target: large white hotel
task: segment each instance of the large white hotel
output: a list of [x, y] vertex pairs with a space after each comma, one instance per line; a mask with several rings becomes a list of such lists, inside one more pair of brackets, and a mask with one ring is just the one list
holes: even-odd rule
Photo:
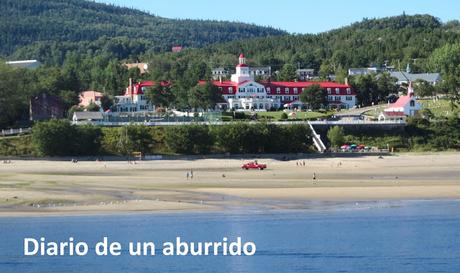
[[[231, 75], [231, 80], [217, 80], [211, 82], [216, 86], [223, 96], [224, 102], [219, 104], [221, 108], [228, 109], [232, 108], [236, 110], [250, 110], [261, 111], [273, 109], [278, 109], [282, 107], [298, 107], [302, 105], [299, 99], [300, 94], [308, 87], [315, 84], [319, 86], [327, 91], [328, 101], [329, 107], [334, 108], [348, 109], [356, 105], [356, 94], [350, 85], [324, 81], [320, 82], [316, 81], [283, 82], [263, 80], [265, 81], [255, 81], [254, 76], [246, 62], [246, 57], [242, 53], [239, 57], [239, 62], [236, 68], [236, 73]], [[115, 108], [117, 112], [143, 112], [154, 111], [155, 107], [151, 105], [144, 95], [145, 89], [155, 84], [154, 82], [148, 81], [130, 85], [123, 96], [117, 96]], [[161, 82], [163, 86], [169, 85], [169, 82]], [[206, 81], [200, 81], [203, 85]]]

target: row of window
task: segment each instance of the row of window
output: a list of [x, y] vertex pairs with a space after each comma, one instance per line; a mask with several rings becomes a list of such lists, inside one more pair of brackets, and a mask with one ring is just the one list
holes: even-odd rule
[[[256, 88], [250, 87], [248, 88], [239, 88], [239, 92], [242, 93], [246, 92], [251, 93], [257, 92], [258, 93], [264, 93], [264, 88]], [[230, 94], [230, 89], [229, 92]]]
[[[264, 88], [248, 88], [247, 92], [255, 92], [260, 93], [264, 92]], [[289, 94], [290, 93], [290, 89], [291, 88], [287, 87], [283, 89], [285, 94]], [[281, 88], [277, 86], [276, 90], [276, 94], [281, 94]], [[297, 88], [293, 88], [293, 93], [295, 94], [299, 94], [299, 89]], [[330, 96], [332, 93], [332, 88], [327, 88], [327, 92]], [[340, 94], [340, 88], [335, 88], [335, 92], [337, 95]], [[348, 95], [351, 95], [351, 88], [347, 88], [346, 91]], [[228, 89], [228, 93], [233, 93], [233, 87], [229, 87]], [[246, 92], [245, 88], [239, 88], [239, 92], [244, 93], [242, 92]], [[269, 94], [271, 93], [271, 89], [272, 88], [268, 87], [266, 89]], [[217, 88], [222, 92], [222, 87]], [[302, 88], [302, 91], [305, 91], [305, 88]]]
[[[341, 96], [328, 96], [328, 101], [341, 101]], [[353, 97], [351, 96], [347, 96], [346, 95], [345, 100], [350, 101], [354, 100], [353, 99]]]
[[[287, 86], [284, 90], [285, 94], [289, 94], [290, 92], [290, 90]], [[278, 87], [276, 89], [276, 94], [281, 94], [281, 89], [282, 88]], [[298, 88], [293, 88], [293, 90], [294, 94], [298, 94]], [[267, 87], [267, 93], [271, 93], [271, 88], [269, 87]], [[305, 91], [305, 88], [302, 88], [302, 91]]]
[[261, 96], [256, 96], [252, 97], [242, 96], [229, 95], [225, 97], [227, 98], [225, 99], [230, 99], [239, 98], [237, 99], [246, 98], [250, 98], [265, 99], [263, 98], [271, 99], [275, 99], [285, 101], [289, 101], [298, 100], [299, 98], [299, 96], [265, 96], [267, 97]]
[[[327, 88], [327, 92], [329, 95], [332, 94], [332, 88]], [[339, 88], [335, 88], [335, 92], [336, 94], [340, 94], [340, 90]], [[351, 88], [347, 88], [346, 91], [349, 96], [351, 93]]]

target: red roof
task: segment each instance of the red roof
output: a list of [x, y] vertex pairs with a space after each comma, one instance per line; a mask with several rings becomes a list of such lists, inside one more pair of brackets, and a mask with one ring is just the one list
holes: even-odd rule
[[[331, 93], [328, 95], [334, 96], [357, 95], [352, 88], [349, 95], [346, 88], [351, 88], [351, 86], [345, 84], [341, 84], [333, 82], [268, 82], [264, 81], [258, 83], [262, 84], [266, 88], [271, 88], [266, 90], [269, 95], [277, 95], [281, 96], [298, 95], [302, 92], [302, 88], [305, 88], [314, 84], [318, 84], [323, 88], [331, 88]], [[212, 81], [212, 84], [218, 87], [220, 87], [223, 95], [235, 94], [239, 86], [243, 85], [248, 82], [250, 82], [249, 80], [238, 83], [226, 80], [227, 81]], [[207, 81], [199, 81], [200, 84], [205, 84]], [[339, 88], [339, 94], [336, 93], [336, 88]], [[280, 88], [280, 93], [277, 93], [277, 88]], [[229, 87], [232, 87], [232, 91], [230, 93]], [[294, 89], [294, 88], [297, 88], [297, 94]], [[286, 88], [288, 88], [288, 93], [286, 93]]]
[[245, 58], [244, 54], [242, 52], [239, 57], [240, 58]]
[[235, 67], [248, 67], [248, 65], [244, 64], [239, 64]]
[[[136, 83], [132, 85], [132, 93], [129, 86], [127, 87], [124, 95], [127, 96], [131, 95], [140, 95], [144, 94], [144, 92], [143, 88], [146, 87], [150, 87], [155, 85], [156, 83], [157, 82], [149, 81], [146, 81], [142, 82]], [[162, 87], [166, 87], [171, 85], [171, 82], [167, 81], [161, 81], [160, 84]]]
[[388, 116], [399, 117], [405, 116], [404, 112], [400, 111], [394, 111], [396, 112], [388, 111], [384, 111], [384, 113], [383, 111], [384, 115]]
[[[302, 90], [302, 88], [306, 88], [312, 85], [318, 84], [321, 88], [326, 89], [330, 88], [330, 94], [327, 95], [337, 95], [341, 96], [346, 95], [356, 95], [356, 94], [350, 85], [333, 82], [318, 82], [310, 81], [308, 82], [259, 82], [267, 88], [271, 88], [269, 92], [267, 89], [267, 93], [271, 94], [286, 95], [296, 95], [294, 88], [297, 88], [297, 93], [300, 94]], [[280, 88], [280, 94], [277, 93], [277, 88]], [[348, 94], [347, 88], [350, 88], [350, 94]], [[286, 88], [288, 88], [288, 93], [286, 93]], [[336, 88], [338, 88], [338, 93], [336, 92]]]
[[400, 96], [396, 102], [391, 104], [390, 105], [388, 108], [398, 108], [403, 107], [408, 103], [409, 103], [412, 97], [413, 96], [407, 95], [403, 96]]

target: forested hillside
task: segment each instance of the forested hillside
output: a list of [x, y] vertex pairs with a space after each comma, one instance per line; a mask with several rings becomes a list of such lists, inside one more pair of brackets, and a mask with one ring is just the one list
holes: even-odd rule
[[324, 74], [331, 73], [337, 73], [350, 67], [366, 67], [372, 65], [382, 65], [386, 62], [390, 65], [404, 69], [409, 62], [414, 71], [430, 70], [427, 60], [435, 49], [449, 43], [460, 42], [460, 23], [456, 21], [442, 23], [436, 18], [429, 15], [418, 15], [412, 16], [402, 15], [400, 16], [378, 19], [367, 19], [349, 26], [316, 35], [288, 35], [280, 37], [268, 37], [235, 41], [223, 44], [213, 45], [203, 49], [184, 53], [199, 58], [206, 56], [206, 60], [215, 65], [233, 67], [235, 60], [235, 55], [242, 51], [249, 57], [249, 61], [255, 65], [271, 65], [273, 70], [281, 69], [286, 64], [319, 70]]
[[0, 5], [0, 54], [4, 56], [12, 55], [17, 58], [37, 58], [47, 63], [53, 64], [63, 60], [66, 50], [78, 51], [82, 53], [93, 52], [109, 52], [118, 58], [129, 58], [145, 52], [158, 52], [171, 50], [172, 45], [180, 45], [186, 47], [199, 47], [217, 42], [221, 42], [263, 36], [287, 34], [283, 31], [271, 28], [242, 23], [200, 20], [181, 20], [167, 19], [136, 10], [82, 0], [1, 0]]

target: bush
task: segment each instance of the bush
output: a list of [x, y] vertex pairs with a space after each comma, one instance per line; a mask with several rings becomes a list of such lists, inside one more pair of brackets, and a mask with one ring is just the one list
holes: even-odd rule
[[219, 148], [226, 152], [237, 153], [250, 153], [263, 152], [266, 145], [265, 145], [268, 138], [268, 128], [266, 124], [256, 123], [258, 124], [239, 123], [219, 126], [213, 127], [213, 135], [215, 136], [216, 142]]
[[39, 155], [47, 156], [58, 156], [81, 155], [96, 155], [100, 153], [101, 129], [90, 125], [79, 127], [70, 124], [70, 122], [66, 120], [51, 120], [44, 122], [40, 122], [35, 125], [32, 130], [32, 142]]
[[208, 126], [202, 125], [188, 125], [184, 126], [171, 126], [166, 128], [165, 140], [167, 145], [171, 150], [171, 151], [176, 153], [191, 154], [201, 154], [209, 152], [213, 143], [213, 139], [209, 131]]
[[247, 117], [245, 113], [243, 112], [233, 112], [233, 118], [236, 120], [242, 120], [247, 119]]
[[307, 126], [301, 125], [296, 125], [280, 126], [271, 124], [259, 123], [253, 124], [241, 123], [233, 124], [219, 126], [212, 127], [212, 133], [215, 137], [216, 141], [216, 145], [220, 151], [235, 153], [258, 153], [269, 152], [273, 153], [294, 152], [302, 152], [307, 150], [311, 144], [311, 139], [309, 138], [310, 130]]
[[287, 120], [288, 118], [288, 117], [287, 113], [283, 112], [280, 117], [281, 120]]
[[131, 125], [115, 128], [103, 128], [102, 133], [101, 150], [105, 153], [119, 155], [129, 155], [133, 152], [140, 152], [144, 154], [153, 153], [159, 144], [163, 144], [163, 136], [160, 127], [151, 127], [140, 125]]
[[75, 147], [77, 131], [75, 127], [71, 125], [69, 121], [65, 120], [51, 120], [44, 122], [39, 122], [35, 124], [32, 130], [32, 141], [37, 150], [40, 155], [51, 156], [61, 156], [70, 155], [75, 152]]
[[77, 131], [75, 143], [75, 147], [74, 154], [79, 155], [97, 155], [100, 153], [102, 133], [100, 127], [89, 125], [80, 126], [76, 127]]
[[284, 153], [291, 152], [289, 153], [303, 152], [308, 151], [310, 146], [312, 145], [312, 140], [310, 136], [311, 132], [309, 127], [305, 125], [290, 125], [282, 126], [270, 125], [270, 140], [265, 151], [273, 153]]
[[328, 138], [330, 142], [332, 147], [338, 147], [344, 143], [344, 131], [342, 127], [338, 126], [334, 126], [330, 128], [327, 133], [327, 138]]
[[12, 156], [35, 155], [35, 150], [31, 142], [31, 135], [24, 135], [22, 136], [4, 137], [0, 138], [0, 155], [5, 156]]

